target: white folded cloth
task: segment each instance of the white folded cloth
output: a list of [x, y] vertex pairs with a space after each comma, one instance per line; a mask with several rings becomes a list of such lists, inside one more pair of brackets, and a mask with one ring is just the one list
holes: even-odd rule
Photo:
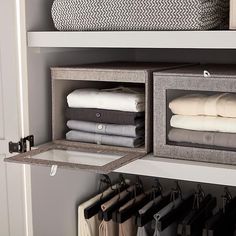
[[114, 110], [134, 112], [143, 112], [145, 109], [145, 96], [144, 89], [138, 88], [117, 87], [113, 89], [105, 89], [101, 90], [95, 89], [78, 89], [69, 94], [67, 97], [68, 106], [72, 108], [97, 108], [101, 109]]
[[228, 132], [226, 133], [236, 133], [236, 118], [215, 117], [211, 116], [193, 116], [177, 115], [173, 115], [170, 121], [170, 125], [173, 127], [178, 128], [190, 130], [203, 131]]
[[211, 95], [212, 96], [201, 94], [193, 94], [180, 97], [175, 99], [169, 103], [169, 107], [174, 114], [181, 115], [202, 115], [213, 116], [232, 117], [236, 117], [236, 94], [228, 93], [217, 93], [219, 94]]

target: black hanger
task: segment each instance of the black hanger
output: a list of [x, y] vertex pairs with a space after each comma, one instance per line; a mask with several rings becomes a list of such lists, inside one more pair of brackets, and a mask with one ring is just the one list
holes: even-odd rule
[[128, 187], [125, 182], [125, 181], [118, 184], [116, 189], [112, 189], [112, 184], [110, 179], [109, 176], [105, 175], [102, 176], [104, 177], [100, 180], [99, 193], [103, 185], [107, 187], [106, 188], [110, 187], [113, 191], [109, 194], [107, 196], [103, 197], [103, 193], [101, 194], [101, 198], [96, 202], [88, 207], [84, 209], [84, 215], [85, 219], [89, 219], [95, 215], [99, 213], [102, 204], [108, 201], [116, 195], [118, 191], [122, 191], [122, 190], [127, 188]]
[[[100, 210], [98, 214], [98, 218], [101, 220], [102, 219], [106, 221], [110, 221], [112, 219], [112, 215], [114, 211], [115, 212], [123, 205], [134, 197], [134, 193], [138, 195], [139, 194], [144, 191], [143, 188], [143, 184], [140, 178], [137, 175], [136, 180], [136, 184], [134, 185], [135, 191], [135, 192], [133, 191], [129, 192], [127, 187], [126, 191], [129, 193], [122, 199], [118, 198], [117, 202], [110, 207], [110, 208], [105, 211]], [[120, 195], [120, 192], [119, 193]]]
[[221, 218], [223, 214], [222, 208], [221, 210], [220, 210], [213, 216], [207, 220], [205, 224], [205, 228], [203, 230], [203, 236], [209, 236], [209, 235], [213, 236], [214, 234], [213, 230], [212, 230], [214, 226]]
[[178, 186], [174, 189], [172, 189], [172, 201], [173, 201], [177, 198], [181, 197], [182, 199], [182, 200], [181, 204], [159, 220], [158, 219], [157, 226], [157, 227], [159, 231], [163, 231], [164, 230], [174, 222], [178, 222], [184, 215], [192, 209], [193, 202], [194, 200], [194, 196], [193, 194], [183, 199], [182, 192], [179, 186], [178, 182], [176, 182], [176, 186]]
[[[117, 210], [123, 205], [133, 198], [134, 197], [134, 193], [133, 191], [129, 192], [128, 189], [126, 189], [122, 191], [126, 191], [129, 193], [122, 199], [120, 199], [118, 198], [117, 202], [113, 204], [110, 208], [105, 211], [100, 210], [99, 213], [99, 219], [103, 218], [103, 220], [108, 221], [110, 221], [112, 218], [112, 214]], [[140, 185], [135, 184], [136, 194], [138, 195], [143, 192], [143, 190], [140, 186]]]
[[217, 213], [207, 220], [205, 224], [205, 228], [203, 231], [205, 236], [212, 235], [220, 235], [222, 230], [224, 230], [224, 227], [222, 227], [223, 220], [226, 215], [225, 216], [226, 210], [227, 212], [229, 207], [230, 209], [233, 205], [232, 197], [227, 188], [225, 188], [224, 191], [225, 192], [223, 196], [222, 197], [223, 207]]
[[136, 221], [136, 225], [139, 227], [143, 227], [145, 225], [149, 222], [152, 221], [153, 217], [154, 214], [162, 209], [168, 204], [170, 203], [170, 194], [166, 196], [163, 196], [162, 198], [158, 204], [155, 204], [143, 214], [139, 214], [137, 217]]
[[[209, 195], [203, 200], [202, 205], [196, 212], [196, 213], [186, 226], [186, 236], [190, 236], [197, 232], [199, 233], [203, 231], [206, 220], [210, 218], [212, 216], [212, 212], [213, 210], [216, 206], [217, 202], [216, 198], [211, 196], [212, 195]], [[208, 198], [210, 199], [207, 199]]]
[[152, 206], [143, 214], [138, 214], [137, 218], [136, 219], [136, 225], [139, 227], [141, 227], [145, 225], [153, 219], [153, 215], [160, 210], [170, 202], [170, 198], [171, 196], [172, 195], [168, 194], [165, 196], [163, 196], [162, 189], [162, 187], [158, 179], [155, 180], [155, 184], [156, 185], [152, 186], [153, 191], [152, 200], [155, 200], [156, 197], [161, 197], [160, 201], [157, 202], [157, 203], [154, 201]]
[[208, 234], [206, 235], [219, 236], [225, 235], [230, 236], [232, 236], [235, 230], [235, 226], [236, 210], [234, 207], [232, 210], [231, 210], [226, 214], [221, 215], [221, 217], [219, 221], [217, 223], [213, 228], [214, 229], [208, 229]]
[[236, 216], [236, 198], [232, 198], [232, 197], [227, 187], [224, 190], [224, 194], [222, 197], [223, 204], [223, 208], [219, 210], [219, 212], [211, 219], [207, 222], [206, 223], [206, 229], [203, 231], [208, 233], [205, 235], [218, 236], [225, 235], [229, 236], [233, 235]]
[[192, 209], [183, 216], [183, 219], [181, 219], [179, 225], [178, 223], [177, 231], [179, 235], [183, 235], [183, 236], [187, 234], [187, 230], [186, 228], [187, 226], [196, 215], [200, 208], [206, 205], [203, 204], [206, 204], [211, 198], [211, 196], [210, 195], [205, 198], [205, 194], [202, 188], [201, 189], [201, 185], [198, 185], [197, 187], [197, 191], [195, 192], [194, 197], [192, 208]]
[[133, 204], [125, 209], [121, 211], [119, 211], [119, 209], [113, 213], [112, 218], [115, 222], [120, 223], [122, 223], [129, 219], [130, 217], [135, 216], [138, 214], [139, 209], [146, 205], [150, 200], [152, 193], [146, 193], [148, 194], [142, 193], [144, 196], [141, 201], [136, 201], [136, 196], [134, 196], [133, 200]]
[[[144, 191], [143, 184], [140, 178], [137, 175], [136, 180], [136, 184], [134, 189], [133, 194], [129, 200], [125, 202], [117, 208], [115, 209], [117, 210], [113, 211], [112, 216], [113, 221], [117, 222], [118, 223], [122, 223], [127, 219], [131, 217], [134, 213], [137, 213], [137, 211], [149, 201], [151, 196], [151, 193], [147, 194]], [[133, 198], [133, 204], [129, 207], [128, 207], [121, 212], [119, 210], [121, 206], [122, 206], [130, 200], [132, 200]], [[141, 194], [145, 195], [144, 196], [144, 198], [140, 201], [136, 202], [136, 197], [140, 195]]]

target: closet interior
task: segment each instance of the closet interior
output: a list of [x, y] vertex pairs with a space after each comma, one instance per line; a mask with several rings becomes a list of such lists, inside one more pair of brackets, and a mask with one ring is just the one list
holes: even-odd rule
[[[118, 62], [128, 62], [176, 63], [180, 65], [193, 64], [236, 64], [236, 31], [178, 31], [160, 32], [156, 31], [128, 32], [77, 32], [59, 32], [55, 30], [51, 16], [51, 7], [54, 0], [26, 0], [22, 12], [21, 19], [25, 20], [27, 39], [26, 69], [25, 77], [28, 87], [29, 119], [29, 134], [33, 134], [36, 146], [56, 140], [64, 139], [67, 132], [65, 110], [67, 95], [77, 89], [92, 87], [98, 89], [111, 88], [124, 85], [124, 82], [104, 81], [84, 81], [82, 77], [78, 80], [67, 80], [55, 77], [51, 79], [51, 68], [55, 70], [87, 64]], [[35, 164], [31, 166], [31, 187], [33, 224], [34, 236], [42, 235], [63, 236], [67, 235], [76, 236], [78, 232], [78, 206], [99, 193], [100, 172], [109, 172], [112, 183], [116, 183], [120, 173], [135, 183], [138, 175], [142, 181], [146, 190], [151, 189], [157, 177], [164, 190], [170, 190], [176, 187], [175, 181], [177, 179], [183, 193], [187, 194], [193, 191], [197, 191], [199, 181], [205, 193], [217, 198], [217, 206], [221, 208], [223, 203], [221, 198], [224, 193], [224, 187], [227, 186], [232, 196], [236, 196], [236, 185], [234, 180], [236, 172], [235, 166], [220, 164], [187, 160], [179, 160], [163, 158], [159, 155], [155, 156], [147, 150], [152, 146], [137, 148], [137, 154], [124, 148], [118, 148], [118, 154], [112, 153], [107, 162], [103, 160], [97, 161], [96, 156], [88, 161], [83, 154], [84, 150], [96, 150], [95, 153], [111, 153], [110, 147], [104, 149], [93, 144], [83, 144], [79, 147], [72, 142], [70, 146], [73, 155], [66, 156], [60, 149], [65, 151], [68, 147], [63, 140], [59, 142], [52, 147], [44, 146], [46, 152], [31, 151], [41, 156], [36, 161], [24, 156], [14, 160], [15, 162]], [[172, 89], [168, 90], [166, 103], [171, 101], [175, 98], [197, 91], [196, 89], [188, 88], [192, 91]], [[50, 177], [50, 170], [53, 165], [59, 166], [55, 176]], [[127, 155], [131, 157], [128, 162], [112, 162]], [[163, 131], [165, 135], [164, 143], [168, 142], [166, 136], [171, 127], [167, 126], [167, 131]], [[171, 113], [168, 109], [166, 122], [171, 119]], [[205, 88], [203, 94], [212, 95], [210, 87], [208, 92]], [[145, 88], [145, 83], [135, 82], [140, 87]], [[146, 116], [152, 122], [150, 110]], [[111, 163], [108, 169], [99, 167]], [[129, 82], [125, 83], [130, 86], [135, 84]], [[82, 148], [82, 154], [77, 151]]]

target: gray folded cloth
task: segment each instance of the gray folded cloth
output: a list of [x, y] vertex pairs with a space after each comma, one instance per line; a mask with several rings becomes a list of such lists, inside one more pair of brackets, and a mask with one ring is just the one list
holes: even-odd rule
[[203, 131], [194, 131], [174, 128], [169, 131], [168, 137], [169, 141], [179, 142], [183, 142], [196, 144], [222, 147], [231, 148], [236, 148], [236, 141], [235, 143], [236, 138], [236, 134], [232, 133], [213, 132]]
[[107, 135], [92, 133], [85, 132], [72, 130], [66, 133], [66, 138], [67, 140], [83, 142], [101, 144], [114, 146], [131, 147], [138, 147], [144, 144], [144, 137], [139, 137], [135, 138], [131, 137], [125, 137], [119, 136]]
[[69, 120], [67, 123], [67, 127], [72, 130], [76, 130], [81, 131], [92, 133], [103, 134], [113, 135], [129, 137], [135, 137], [144, 136], [145, 131], [144, 128], [144, 121], [141, 122], [136, 125], [121, 125], [111, 124], [99, 123], [82, 121], [74, 120]]
[[101, 109], [85, 108], [67, 108], [66, 111], [66, 116], [68, 120], [80, 120], [92, 122], [105, 123], [113, 124], [130, 125], [135, 125], [141, 121], [139, 120], [145, 120], [145, 112], [129, 112], [110, 110]]

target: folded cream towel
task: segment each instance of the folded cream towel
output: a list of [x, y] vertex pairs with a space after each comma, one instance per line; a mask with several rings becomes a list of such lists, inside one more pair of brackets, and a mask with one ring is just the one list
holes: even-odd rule
[[175, 115], [171, 117], [170, 124], [172, 127], [190, 130], [203, 131], [228, 132], [226, 133], [236, 133], [236, 118], [215, 117], [211, 116], [191, 116], [179, 115]]
[[212, 95], [210, 96], [202, 94], [193, 94], [180, 97], [175, 99], [169, 103], [169, 107], [174, 114], [181, 115], [202, 115], [213, 116], [232, 117], [236, 117], [236, 94], [228, 93], [217, 93], [219, 94]]
[[96, 108], [101, 109], [114, 110], [134, 112], [143, 112], [145, 109], [145, 96], [144, 89], [136, 88], [117, 87], [119, 88], [101, 90], [95, 89], [78, 89], [69, 94], [67, 97], [68, 106], [72, 108]]

